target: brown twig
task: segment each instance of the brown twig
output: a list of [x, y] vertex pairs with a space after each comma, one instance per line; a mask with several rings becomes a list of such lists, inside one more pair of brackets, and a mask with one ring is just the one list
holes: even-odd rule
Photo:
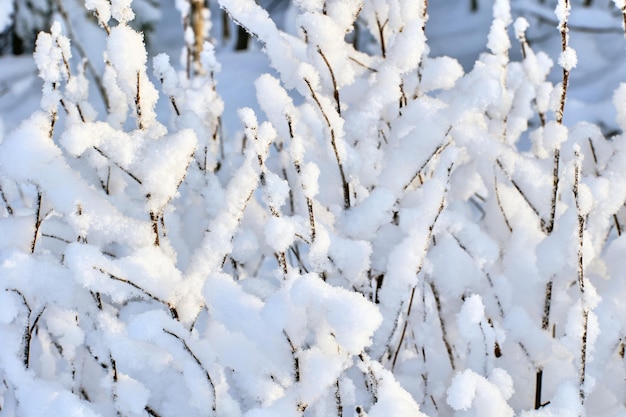
[[384, 34], [384, 29], [387, 24], [389, 20], [388, 19], [383, 23], [381, 23], [377, 15], [376, 17], [376, 22], [379, 34], [380, 43], [381, 47], [381, 54], [383, 58], [386, 58], [386, 50]]
[[554, 152], [553, 171], [553, 179], [551, 199], [550, 214], [549, 220], [547, 224], [542, 220], [541, 222], [544, 229], [547, 234], [549, 234], [553, 231], [556, 211], [557, 195], [558, 191], [559, 179], [559, 168], [560, 152], [557, 147]]
[[494, 183], [495, 193], [497, 204], [502, 215], [506, 225], [510, 233], [512, 233], [513, 229], [503, 208], [499, 193], [497, 175], [495, 171], [495, 166], [494, 168]]
[[[452, 142], [449, 141], [441, 145], [438, 145], [428, 158], [426, 159], [418, 169], [409, 182], [404, 185], [403, 190], [407, 190], [410, 185], [417, 179], [419, 178], [421, 173], [430, 162], [440, 155]], [[446, 132], [445, 136], [447, 136], [451, 129], [451, 126]], [[420, 183], [423, 184], [422, 180]]]
[[322, 58], [326, 65], [328, 69], [330, 74], [333, 87], [333, 94], [336, 104], [336, 108], [337, 112], [341, 117], [341, 107], [339, 93], [337, 84], [334, 72], [329, 62], [318, 44], [317, 49], [318, 53]]
[[139, 129], [143, 131], [144, 127], [142, 119], [141, 99], [140, 90], [140, 73], [141, 72], [137, 71], [136, 80], [136, 94], [135, 101], [137, 118], [138, 126]]
[[[67, 11], [64, 9], [62, 0], [55, 0], [59, 12], [64, 20], [69, 39], [71, 39], [73, 45], [85, 62], [85, 64], [90, 71], [99, 93], [107, 110], [109, 107], [109, 100], [101, 78], [89, 59], [88, 58], [86, 51], [73, 32], [73, 27]], [[103, 27], [108, 36], [110, 33], [110, 29], [106, 23], [103, 23]]]
[[506, 176], [517, 191], [527, 204], [531, 210], [535, 213], [538, 218], [541, 219], [541, 215], [534, 205], [531, 203], [526, 195], [517, 183], [506, 170], [500, 160], [496, 158], [496, 163]]
[[203, 372], [211, 388], [212, 396], [212, 412], [213, 416], [217, 416], [217, 396], [215, 386], [213, 381], [208, 371], [196, 355], [191, 349], [187, 343], [184, 339], [173, 332], [165, 329], [162, 329], [164, 333], [168, 334], [179, 340], [182, 344], [185, 350], [193, 359]]
[[[95, 146], [93, 146], [94, 151], [95, 150], [105, 158], [109, 160], [121, 170], [129, 176], [141, 186], [142, 182], [139, 178], [115, 161], [101, 150], [101, 149]], [[108, 195], [108, 181], [107, 183], [107, 188], [106, 190]]]
[[579, 394], [582, 406], [584, 405], [585, 397], [585, 392], [584, 387], [586, 376], [587, 346], [588, 332], [589, 308], [587, 305], [585, 294], [584, 275], [583, 250], [584, 236], [585, 218], [581, 211], [579, 193], [579, 188], [581, 169], [580, 155], [577, 148], [575, 151], [575, 159], [574, 182], [572, 191], [574, 195], [578, 222], [578, 244], [577, 265], [578, 285], [581, 298], [582, 318], [582, 329], [580, 359], [581, 363], [580, 367], [579, 384]]
[[452, 370], [456, 369], [453, 351], [452, 346], [448, 339], [446, 327], [444, 317], [443, 319], [441, 300], [437, 288], [433, 281], [429, 281], [429, 283], [433, 296], [438, 314], [442, 335], [442, 339], [446, 348], [448, 356]]
[[5, 207], [9, 215], [13, 215], [13, 209], [10, 204], [2, 187], [0, 185], [0, 195], [5, 205]]
[[114, 280], [127, 284], [138, 290], [149, 298], [162, 304], [167, 307], [171, 314], [172, 318], [177, 319], [178, 315], [177, 310], [168, 302], [154, 295], [150, 292], [128, 279], [117, 276], [101, 268], [95, 266], [92, 268]]
[[[416, 271], [416, 276], [419, 276], [423, 267], [426, 256], [430, 247], [431, 237], [433, 236], [434, 228], [438, 219], [443, 211], [447, 192], [447, 186], [443, 195], [437, 212], [433, 220], [429, 226], [426, 240], [427, 244], [423, 251], [422, 257]], [[399, 341], [393, 357], [391, 368], [393, 372], [400, 349], [404, 340], [408, 324], [412, 309], [415, 290], [415, 286], [413, 286], [411, 292], [406, 316]], [[448, 170], [448, 175], [450, 175], [451, 167]]]
[[37, 197], [37, 205], [35, 221], [34, 235], [31, 244], [31, 254], [34, 253], [39, 232], [42, 221], [41, 214], [42, 198], [42, 194], [40, 190], [38, 190]]
[[297, 350], [287, 333], [286, 330], [283, 330], [283, 334], [284, 334], [287, 340], [291, 350], [293, 359], [294, 371], [294, 379], [296, 383], [300, 381], [300, 367], [299, 358], [297, 352]]
[[335, 133], [334, 129], [315, 92], [309, 80], [305, 78], [304, 80], [308, 87], [311, 93], [313, 99], [316, 103], [322, 114], [330, 131], [331, 143], [337, 162], [340, 173], [342, 184], [344, 200], [344, 209], [349, 209], [351, 204], [350, 203], [350, 196], [349, 185], [346, 179], [341, 158], [340, 158], [336, 142]]

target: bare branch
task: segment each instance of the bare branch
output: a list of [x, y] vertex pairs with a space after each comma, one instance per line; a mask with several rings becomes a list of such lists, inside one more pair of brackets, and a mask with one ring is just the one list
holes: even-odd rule
[[138, 290], [149, 298], [162, 304], [166, 306], [170, 312], [173, 319], [178, 319], [178, 314], [176, 308], [168, 302], [154, 295], [150, 292], [128, 279], [117, 276], [101, 268], [95, 266], [92, 268], [108, 276], [112, 279], [116, 281], [122, 282], [129, 285]]
[[182, 344], [185, 351], [189, 354], [204, 373], [207, 380], [211, 388], [212, 394], [212, 408], [213, 416], [217, 416], [216, 397], [216, 391], [214, 383], [208, 371], [196, 355], [191, 349], [185, 340], [185, 339], [170, 331], [165, 329], [162, 329], [164, 333], [168, 334], [179, 340]]
[[336, 157], [343, 187], [344, 203], [344, 209], [350, 209], [350, 194], [349, 187], [344, 171], [342, 162], [340, 157], [338, 151], [336, 143], [335, 133], [330, 121], [323, 108], [309, 80], [304, 79], [311, 93], [313, 99], [318, 106], [325, 120], [330, 131], [331, 140], [331, 144]]
[[335, 76], [332, 68], [329, 62], [318, 44], [317, 49], [318, 53], [322, 58], [326, 65], [329, 70], [332, 82], [333, 88], [333, 93], [336, 104], [337, 113], [341, 116], [341, 109], [339, 93]]

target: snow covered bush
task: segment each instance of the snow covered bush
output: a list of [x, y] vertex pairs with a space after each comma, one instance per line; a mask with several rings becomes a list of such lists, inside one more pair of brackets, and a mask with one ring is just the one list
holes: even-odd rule
[[[626, 178], [624, 135], [606, 138], [595, 124], [564, 124], [570, 73], [578, 63], [568, 32], [569, 1], [560, 0], [555, 10], [562, 51], [554, 60], [526, 42], [527, 20], [513, 20], [508, 0], [496, 0], [486, 51], [467, 74], [453, 57], [430, 57], [425, 31], [428, 20], [427, 0], [296, 0], [298, 37], [283, 32], [254, 0], [220, 0], [221, 7], [261, 43], [276, 73], [261, 75], [254, 84], [259, 109], [240, 108], [241, 133], [223, 137], [220, 126], [225, 104], [216, 92], [215, 74], [221, 70], [212, 45], [205, 40], [210, 21], [208, 8], [200, 11], [204, 24], [194, 23], [192, 3], [178, 2], [185, 30], [182, 66], [163, 54], [149, 58], [142, 35], [130, 26], [135, 16], [129, 0], [85, 1], [101, 27], [103, 62], [72, 60], [72, 42], [59, 22], [37, 37], [35, 59], [43, 85], [40, 108], [0, 142], [0, 194], [4, 206], [0, 227], [0, 415], [169, 416], [486, 416], [624, 415], [624, 349], [626, 324], [624, 271]], [[626, 130], [626, 86], [613, 96], [620, 128]], [[356, 47], [348, 39], [356, 24], [368, 29], [373, 42]], [[555, 60], [563, 77], [557, 86], [546, 80]], [[158, 97], [169, 102], [169, 114], [157, 114]], [[510, 61], [509, 50], [521, 47], [522, 61]], [[105, 100], [88, 95], [94, 83]], [[521, 151], [523, 141], [532, 143], [530, 151]]]

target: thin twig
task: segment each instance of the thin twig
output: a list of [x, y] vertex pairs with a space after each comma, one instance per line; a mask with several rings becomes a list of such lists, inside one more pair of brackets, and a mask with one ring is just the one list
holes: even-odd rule
[[5, 205], [5, 207], [9, 215], [13, 215], [13, 209], [10, 204], [2, 187], [0, 185], [0, 195]]
[[150, 416], [155, 417], [161, 417], [157, 412], [153, 410], [150, 406], [146, 405], [144, 409]]
[[542, 220], [541, 222], [544, 229], [547, 234], [549, 234], [553, 231], [556, 211], [557, 196], [558, 192], [559, 178], [559, 168], [560, 152], [557, 147], [554, 152], [553, 173], [553, 179], [551, 199], [550, 214], [549, 220], [547, 224]]
[[[62, 0], [55, 0], [58, 10], [62, 17], [65, 23], [65, 27], [68, 33], [68, 38], [71, 39], [73, 45], [85, 62], [87, 67], [90, 71], [99, 93], [104, 103], [106, 109], [109, 109], [109, 100], [101, 78], [89, 59], [87, 55], [86, 51], [73, 32], [73, 27], [69, 16], [63, 6]], [[108, 36], [110, 33], [110, 29], [107, 24], [102, 24]]]
[[573, 191], [577, 213], [578, 223], [578, 243], [577, 266], [578, 283], [581, 298], [582, 318], [582, 329], [580, 359], [581, 363], [579, 381], [579, 394], [582, 406], [585, 400], [585, 394], [584, 387], [586, 376], [587, 346], [588, 332], [589, 308], [587, 305], [585, 294], [583, 253], [584, 235], [585, 219], [580, 207], [579, 188], [581, 169], [580, 155], [578, 149], [575, 149], [575, 165]]
[[31, 254], [34, 253], [39, 232], [42, 221], [41, 217], [42, 195], [41, 191], [38, 189], [37, 198], [37, 205], [35, 223], [34, 234], [33, 239], [31, 243]]
[[300, 368], [299, 359], [296, 348], [287, 333], [286, 330], [283, 330], [283, 334], [284, 334], [287, 340], [291, 350], [293, 359], [294, 373], [294, 379], [296, 383], [300, 381]]
[[530, 202], [526, 195], [517, 183], [506, 170], [500, 160], [496, 158], [496, 163], [506, 176], [514, 187], [518, 192], [527, 204], [531, 210], [535, 213], [538, 218], [541, 219], [541, 215], [534, 205]]
[[156, 296], [142, 287], [131, 281], [125, 278], [120, 277], [113, 274], [101, 268], [95, 266], [92, 268], [108, 276], [112, 279], [129, 285], [138, 290], [149, 298], [162, 304], [167, 307], [171, 314], [172, 318], [177, 319], [178, 315], [177, 310], [168, 302]]
[[[423, 267], [426, 256], [430, 247], [431, 238], [433, 234], [435, 225], [445, 206], [445, 201], [447, 193], [447, 186], [443, 195], [437, 212], [428, 229], [426, 242], [427, 242], [426, 246], [423, 251], [422, 257], [416, 271], [416, 276], [419, 276]], [[406, 331], [411, 313], [415, 290], [415, 286], [413, 286], [410, 297], [406, 317], [398, 344], [393, 357], [391, 369], [393, 370], [400, 350], [405, 337]], [[451, 170], [451, 166], [448, 170], [448, 181]]]
[[[428, 164], [442, 153], [442, 152], [453, 142], [449, 141], [441, 145], [438, 145], [428, 158], [425, 160], [413, 176], [409, 182], [408, 181], [402, 189], [407, 190], [410, 185], [418, 178], [424, 169]], [[444, 136], [448, 135], [452, 127], [450, 127]]]
[[362, 67], [372, 72], [378, 72], [378, 70], [374, 68], [370, 67], [353, 57], [349, 57], [349, 59], [357, 64]]
[[506, 225], [511, 234], [513, 230], [511, 226], [507, 216], [502, 205], [502, 204], [499, 193], [497, 175], [494, 166], [494, 182], [495, 194], [497, 203]]
[[152, 225], [152, 229], [155, 235], [154, 246], [160, 246], [159, 231], [158, 229], [159, 219], [162, 215], [161, 214], [157, 215], [152, 211], [151, 210], [149, 214], [151, 221]]
[[[121, 170], [129, 176], [140, 185], [142, 184], [142, 181], [136, 176], [118, 163], [106, 154], [99, 148], [93, 145], [93, 149], [97, 151], [99, 153], [105, 158], [109, 160]], [[107, 191], [106, 189], [108, 195], [108, 181], [107, 184]]]
[[387, 19], [382, 25], [377, 15], [376, 16], [376, 22], [379, 34], [380, 43], [381, 47], [381, 54], [383, 58], [386, 58], [386, 50], [384, 34], [384, 29], [387, 24], [389, 20]]
[[142, 130], [144, 129], [144, 125], [142, 120], [142, 116], [140, 88], [140, 73], [141, 72], [137, 71], [136, 80], [136, 94], [135, 101], [137, 118], [138, 126], [139, 129]]
[[216, 391], [214, 383], [207, 369], [203, 365], [199, 359], [195, 354], [190, 348], [185, 339], [170, 331], [165, 329], [161, 329], [166, 333], [172, 336], [177, 339], [182, 343], [185, 350], [194, 360], [196, 363], [204, 373], [207, 380], [211, 388], [212, 394], [212, 408], [213, 416], [217, 416], [217, 409], [216, 405], [217, 399]]
[[328, 117], [325, 112], [309, 80], [305, 78], [304, 80], [308, 87], [311, 93], [313, 99], [316, 103], [320, 110], [325, 120], [330, 131], [331, 140], [331, 144], [337, 161], [342, 183], [343, 188], [344, 202], [344, 209], [350, 209], [350, 194], [349, 187], [344, 171], [343, 166], [338, 150], [336, 143], [335, 132]]
[[337, 112], [341, 117], [341, 109], [339, 93], [335, 76], [332, 68], [329, 62], [319, 45], [317, 47], [317, 51], [322, 58], [326, 65], [328, 69], [330, 74], [333, 87], [333, 94], [336, 104], [336, 108]]
[[438, 290], [433, 281], [429, 280], [429, 284], [434, 298], [436, 307], [438, 314], [442, 335], [442, 339], [446, 348], [448, 356], [452, 370], [456, 369], [452, 346], [449, 341], [447, 336], [447, 332], [444, 317], [443, 319], [441, 300], [439, 296]]
[[335, 389], [336, 387], [335, 394], [336, 403], [337, 411], [337, 415], [338, 417], [342, 417], [343, 415], [343, 407], [340, 392], [339, 379], [337, 379], [335, 383]]

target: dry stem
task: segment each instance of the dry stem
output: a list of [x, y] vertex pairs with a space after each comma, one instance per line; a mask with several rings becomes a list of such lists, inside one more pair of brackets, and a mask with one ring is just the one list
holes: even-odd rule
[[184, 349], [193, 359], [203, 372], [211, 388], [212, 398], [212, 412], [213, 416], [217, 416], [216, 397], [216, 391], [214, 383], [207, 369], [203, 365], [197, 356], [191, 349], [185, 340], [185, 339], [170, 331], [165, 329], [162, 329], [164, 333], [168, 334], [179, 340], [183, 345]]
[[579, 187], [581, 171], [581, 164], [579, 151], [575, 149], [575, 166], [573, 190], [577, 212], [578, 226], [578, 244], [577, 267], [578, 282], [581, 300], [583, 332], [581, 338], [579, 388], [579, 393], [581, 404], [584, 405], [585, 399], [584, 385], [586, 376], [587, 346], [588, 330], [589, 308], [586, 303], [584, 280], [583, 247], [584, 239], [584, 232], [585, 220], [580, 207], [579, 191]]
[[346, 179], [341, 159], [339, 155], [336, 143], [335, 132], [329, 119], [325, 112], [323, 107], [311, 85], [310, 80], [304, 79], [311, 93], [313, 99], [316, 103], [320, 110], [323, 116], [330, 131], [331, 140], [331, 144], [337, 161], [342, 183], [343, 192], [344, 200], [344, 209], [350, 209], [350, 196], [349, 185]]
[[317, 51], [322, 58], [326, 65], [329, 70], [332, 82], [333, 88], [333, 94], [336, 104], [336, 108], [337, 112], [341, 117], [341, 109], [339, 93], [337, 84], [334, 72], [329, 62], [318, 44]]

